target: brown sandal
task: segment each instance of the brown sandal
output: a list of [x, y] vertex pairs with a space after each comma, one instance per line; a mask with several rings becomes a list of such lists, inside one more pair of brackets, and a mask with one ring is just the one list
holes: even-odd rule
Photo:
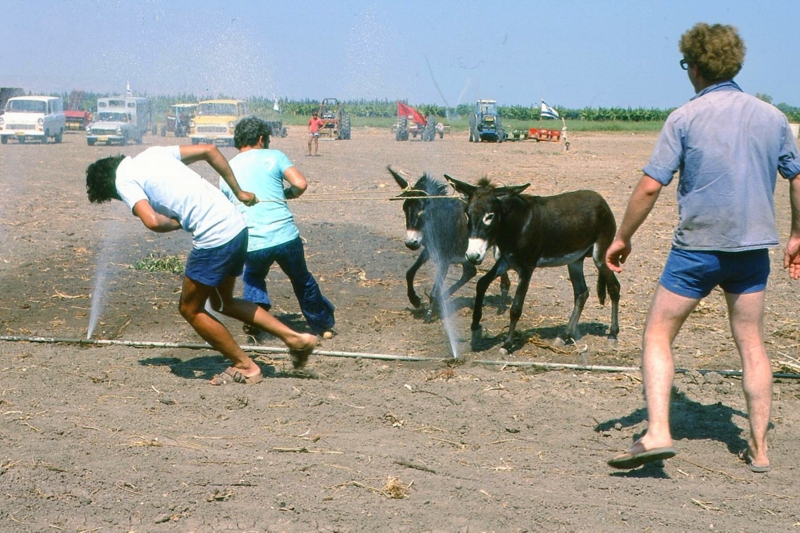
[[240, 371], [233, 367], [229, 367], [221, 373], [216, 375], [211, 379], [210, 384], [215, 386], [219, 386], [234, 383], [240, 383], [248, 385], [258, 384], [262, 381], [263, 377], [259, 370], [259, 373], [251, 376], [246, 376]]

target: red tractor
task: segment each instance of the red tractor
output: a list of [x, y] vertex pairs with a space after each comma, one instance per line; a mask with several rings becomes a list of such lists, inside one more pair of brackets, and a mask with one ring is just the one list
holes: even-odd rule
[[322, 100], [319, 109], [319, 117], [325, 121], [325, 125], [320, 131], [320, 136], [328, 136], [338, 140], [349, 140], [351, 137], [351, 127], [350, 118], [336, 98], [326, 98]]
[[434, 140], [437, 132], [443, 137], [443, 129], [441, 130], [437, 127], [433, 116], [424, 117], [420, 112], [398, 100], [397, 107], [398, 122], [394, 128], [396, 141], [405, 141], [409, 139], [409, 134], [413, 139], [420, 135], [421, 140], [428, 142]]

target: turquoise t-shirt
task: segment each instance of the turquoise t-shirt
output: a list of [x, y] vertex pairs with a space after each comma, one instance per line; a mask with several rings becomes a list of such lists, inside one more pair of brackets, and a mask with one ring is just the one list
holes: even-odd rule
[[219, 185], [222, 192], [237, 205], [245, 217], [249, 231], [248, 252], [273, 247], [298, 238], [300, 233], [294, 223], [293, 216], [285, 201], [283, 177], [284, 172], [293, 165], [290, 159], [279, 150], [267, 149], [250, 149], [237, 155], [230, 161], [230, 165], [242, 190], [253, 192], [260, 202], [251, 207], [247, 207], [240, 203], [225, 182], [221, 179]]

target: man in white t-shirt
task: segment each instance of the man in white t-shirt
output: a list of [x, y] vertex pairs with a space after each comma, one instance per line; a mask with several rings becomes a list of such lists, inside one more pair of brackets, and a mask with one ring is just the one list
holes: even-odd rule
[[248, 236], [246, 223], [236, 207], [215, 187], [187, 166], [196, 161], [206, 161], [226, 182], [240, 202], [249, 207], [259, 202], [253, 193], [242, 191], [226, 159], [213, 144], [149, 148], [135, 157], [114, 156], [98, 160], [87, 168], [87, 192], [90, 202], [100, 203], [114, 199], [123, 201], [149, 230], [160, 233], [183, 229], [193, 235], [193, 248], [187, 260], [179, 307], [181, 314], [202, 338], [232, 362], [231, 366], [210, 381], [214, 386], [234, 382], [252, 384], [260, 382], [262, 378], [260, 369], [235, 341], [226, 327], [204, 309], [208, 300], [215, 311], [260, 328], [281, 339], [290, 350], [293, 365], [297, 368], [304, 366], [316, 343], [316, 336], [296, 332], [255, 304], [232, 296], [236, 277], [242, 274], [247, 248]]

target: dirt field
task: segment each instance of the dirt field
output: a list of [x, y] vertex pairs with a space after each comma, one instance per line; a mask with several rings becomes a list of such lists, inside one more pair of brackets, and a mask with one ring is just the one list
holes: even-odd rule
[[[292, 128], [288, 136], [271, 145], [286, 152], [310, 181], [309, 193], [291, 205], [307, 247], [308, 264], [336, 309], [338, 336], [321, 345], [304, 373], [294, 373], [284, 353], [254, 353], [267, 379], [257, 386], [211, 387], [206, 380], [225, 367], [223, 358], [209, 349], [78, 344], [89, 328], [93, 295], [105, 302], [92, 338], [131, 342], [196, 344], [202, 342], [176, 311], [181, 276], [132, 268], [149, 254], [185, 256], [192, 242], [186, 233], [151, 234], [119, 203], [91, 206], [85, 196], [85, 166], [97, 158], [118, 153], [137, 154], [146, 146], [88, 147], [81, 134], [69, 134], [60, 145], [9, 144], [0, 147], [1, 334], [7, 337], [47, 337], [66, 343], [0, 341], [0, 531], [136, 532], [587, 531], [791, 531], [800, 529], [800, 492], [797, 487], [800, 436], [800, 384], [791, 378], [776, 378], [770, 474], [754, 475], [735, 457], [747, 440], [741, 378], [700, 370], [737, 370], [740, 364], [729, 335], [723, 297], [715, 292], [696, 311], [675, 344], [677, 366], [690, 371], [677, 375], [673, 419], [678, 457], [631, 473], [612, 471], [604, 462], [631, 443], [645, 428], [639, 371], [542, 370], [519, 363], [558, 363], [638, 367], [642, 325], [669, 243], [676, 214], [674, 186], [667, 190], [639, 235], [621, 280], [620, 339], [614, 346], [605, 339], [611, 311], [591, 296], [580, 323], [584, 336], [576, 346], [552, 346], [572, 307], [566, 268], [535, 272], [512, 354], [499, 355], [509, 314], [496, 316], [498, 285], [491, 286], [483, 320], [485, 340], [474, 352], [468, 334], [475, 280], [455, 294], [452, 321], [459, 359], [454, 362], [442, 319], [427, 325], [405, 298], [405, 272], [416, 256], [403, 246], [404, 224], [400, 203], [387, 200], [400, 190], [384, 168], [390, 163], [414, 180], [424, 171], [473, 182], [483, 174], [506, 184], [532, 183], [531, 192], [542, 195], [582, 188], [596, 189], [607, 198], [618, 219], [655, 141], [655, 134], [574, 134], [569, 153], [555, 143], [471, 144], [464, 134], [430, 142], [396, 142], [388, 130], [354, 129], [351, 141], [321, 141], [319, 157], [306, 157], [303, 129]], [[782, 251], [775, 249], [765, 328], [776, 371], [787, 356], [798, 357], [798, 288], [781, 269]], [[297, 328], [306, 328], [287, 279], [276, 269], [269, 280], [275, 315]], [[782, 239], [788, 234], [788, 188], [782, 179], [775, 194]], [[426, 357], [418, 362], [334, 356], [348, 352]], [[416, 286], [419, 293], [430, 289], [432, 271], [422, 270]], [[225, 320], [239, 342], [249, 344], [239, 324]], [[170, 144], [176, 139], [149, 136], [145, 143]], [[595, 271], [587, 262], [587, 283], [594, 288]], [[95, 290], [99, 264], [106, 278]], [[208, 168], [195, 167], [213, 181]]]

